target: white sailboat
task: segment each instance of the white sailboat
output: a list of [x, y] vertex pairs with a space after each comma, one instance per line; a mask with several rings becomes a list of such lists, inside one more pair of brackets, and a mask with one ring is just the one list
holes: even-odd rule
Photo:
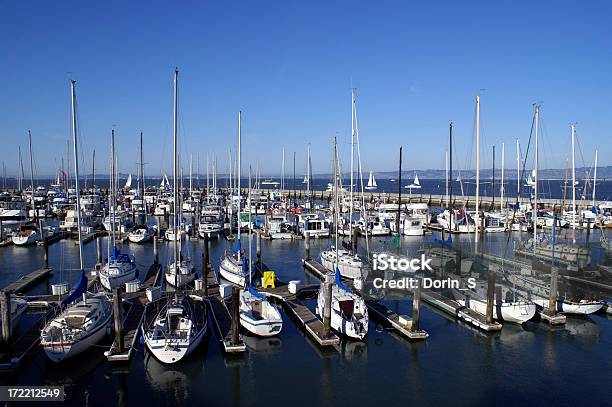
[[195, 267], [190, 257], [183, 258], [182, 251], [179, 247], [179, 239], [181, 244], [183, 240], [175, 237], [181, 236], [179, 230], [179, 219], [178, 212], [180, 207], [179, 200], [178, 178], [179, 174], [178, 165], [178, 69], [175, 69], [174, 76], [174, 100], [173, 123], [173, 144], [174, 148], [173, 159], [173, 179], [174, 183], [173, 194], [173, 211], [172, 228], [174, 237], [173, 242], [174, 255], [173, 260], [165, 274], [165, 277], [168, 284], [172, 285], [176, 288], [180, 288], [194, 281], [196, 277]]
[[[274, 304], [270, 303], [266, 297], [255, 290], [252, 285], [252, 262], [250, 261], [252, 249], [251, 239], [252, 233], [252, 224], [250, 224], [248, 241], [249, 245], [249, 283], [247, 288], [240, 291], [239, 317], [241, 326], [249, 332], [258, 336], [268, 337], [279, 334], [282, 328], [282, 319], [279, 310]], [[248, 200], [250, 206], [251, 196], [251, 174], [249, 169], [249, 193]]]
[[[98, 274], [99, 279], [104, 288], [110, 291], [114, 288], [123, 286], [127, 282], [134, 280], [138, 277], [138, 268], [133, 255], [121, 253], [116, 244], [116, 228], [111, 227], [110, 232], [109, 251], [107, 261], [100, 270]], [[115, 138], [114, 129], [111, 132], [111, 171], [110, 184], [111, 192], [109, 196], [110, 203], [109, 204], [111, 212], [109, 215], [112, 219], [117, 219], [117, 215], [115, 209], [117, 201], [115, 195], [116, 186], [115, 181], [116, 168], [115, 165]]]
[[[226, 280], [240, 287], [244, 287], [246, 282], [246, 277], [247, 271], [246, 260], [242, 252], [240, 240], [240, 226], [236, 235], [237, 237], [234, 250], [229, 252], [226, 250], [220, 263], [219, 270], [220, 275]], [[237, 213], [241, 214], [242, 200], [240, 196], [241, 160], [241, 111], [238, 114], [238, 139], [237, 160], [238, 170], [236, 176], [237, 180], [238, 202]]]
[[132, 177], [131, 173], [129, 174], [123, 189], [126, 191], [130, 191], [132, 182]]
[[75, 356], [91, 348], [105, 336], [112, 320], [112, 304], [103, 292], [89, 296], [86, 291], [88, 282], [83, 266], [82, 243], [80, 221], [80, 191], [78, 183], [79, 177], [77, 131], [75, 105], [76, 107], [75, 81], [71, 82], [73, 145], [74, 150], [76, 205], [78, 217], [79, 257], [81, 274], [79, 280], [72, 293], [61, 302], [61, 312], [47, 323], [41, 332], [40, 342], [47, 356], [55, 363]]
[[378, 188], [378, 186], [375, 178], [372, 171], [369, 172], [369, 177], [367, 185], [365, 188], [365, 189], [370, 190], [374, 190]]
[[413, 189], [421, 189], [421, 187], [419, 179], [417, 174], [415, 172], [415, 176], [412, 184], [406, 185], [405, 188], [409, 189], [411, 192], [412, 190]]
[[183, 359], [199, 346], [207, 331], [207, 308], [201, 300], [197, 300], [176, 292], [171, 298], [164, 298], [148, 306], [153, 308], [147, 310], [142, 327], [144, 341], [147, 348], [154, 356], [159, 361], [166, 364], [176, 363]]

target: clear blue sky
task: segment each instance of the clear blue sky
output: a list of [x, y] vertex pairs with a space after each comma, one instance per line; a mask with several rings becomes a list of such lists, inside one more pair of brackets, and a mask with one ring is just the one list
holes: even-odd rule
[[578, 134], [586, 165], [591, 165], [595, 148], [599, 148], [600, 165], [612, 164], [611, 122], [612, 90], [612, 3], [605, 1], [404, 2], [338, 1], [161, 2], [5, 1], [0, 7], [0, 76], [2, 80], [0, 103], [1, 160], [6, 163], [9, 174], [16, 173], [18, 144], [25, 150], [27, 129], [32, 130], [38, 175], [52, 174], [65, 151], [69, 131], [69, 77], [77, 80], [83, 164], [89, 169], [92, 149], [96, 148], [99, 171], [107, 172], [111, 126], [116, 126], [120, 170], [135, 172], [139, 130], [144, 131], [148, 175], [171, 170], [172, 72], [175, 65], [180, 69], [181, 150], [200, 155], [200, 168], [203, 173], [206, 154], [218, 153], [220, 172], [225, 172], [228, 148], [235, 148], [236, 112], [243, 109], [244, 163], [260, 163], [263, 173], [280, 173], [282, 147], [286, 148], [288, 173], [293, 150], [297, 152], [297, 173], [304, 174], [306, 145], [312, 142], [314, 173], [331, 171], [331, 138], [336, 133], [346, 162], [350, 137], [350, 87], [356, 87], [364, 170], [394, 170], [399, 144], [404, 145], [404, 168], [443, 168], [449, 119], [455, 122], [457, 168], [473, 167], [474, 159], [466, 158], [473, 143], [475, 94], [482, 93], [483, 166], [490, 166], [490, 146], [506, 141], [509, 166], [513, 167], [515, 138], [526, 144], [534, 102], [541, 102], [544, 131], [541, 167], [562, 167], [570, 152], [569, 121], [578, 122]]

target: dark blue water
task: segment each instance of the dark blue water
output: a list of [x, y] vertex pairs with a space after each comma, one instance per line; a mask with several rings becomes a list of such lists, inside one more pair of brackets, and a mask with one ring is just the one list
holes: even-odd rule
[[[446, 195], [446, 182], [442, 179], [420, 179], [421, 189], [415, 189], [411, 191], [405, 187], [413, 182], [413, 178], [402, 179], [402, 194], [415, 196]], [[571, 181], [566, 183], [562, 180], [544, 180], [539, 182], [539, 190], [538, 194], [540, 198], [563, 199], [572, 200]], [[469, 196], [475, 195], [475, 180], [464, 180], [460, 182], [454, 180], [449, 187], [453, 195], [458, 196], [464, 195]], [[607, 180], [597, 181], [596, 192], [596, 201], [602, 201], [612, 200], [612, 180]], [[493, 192], [496, 197], [500, 197], [500, 180], [496, 178], [494, 186], [491, 179], [481, 179], [480, 192], [481, 196], [492, 196]], [[398, 193], [398, 181], [389, 179], [377, 179], [378, 189], [367, 192], [380, 193]], [[580, 180], [576, 193], [576, 199], [585, 199], [590, 202], [592, 198], [592, 182], [585, 186], [584, 181]], [[505, 197], [509, 199], [517, 197], [517, 179], [504, 181], [505, 189]], [[311, 190], [316, 191], [326, 190], [331, 180], [327, 178], [313, 178]], [[295, 189], [300, 191], [306, 189], [306, 184], [302, 184], [303, 178], [297, 178], [294, 185], [293, 178], [285, 179], [285, 188], [291, 190]], [[523, 181], [521, 186], [520, 197], [529, 198], [533, 193], [532, 189], [525, 186]], [[108, 188], [108, 179], [96, 179], [96, 186], [103, 188]], [[146, 185], [158, 185], [162, 182], [160, 178], [147, 178]], [[206, 187], [206, 179], [195, 180], [193, 180], [194, 187]], [[52, 180], [35, 180], [35, 186], [41, 185], [48, 187]], [[218, 179], [217, 186], [222, 187], [227, 187], [227, 179]], [[14, 180], [7, 179], [7, 188], [14, 188], [16, 184]], [[91, 179], [82, 181], [87, 186], [91, 186]], [[243, 187], [248, 185], [248, 178], [241, 181]], [[361, 191], [361, 184], [356, 182], [356, 191]], [[262, 185], [262, 189], [275, 189], [275, 187]], [[188, 187], [188, 178], [183, 181], [184, 187]], [[343, 185], [350, 186], [350, 180], [346, 179]], [[125, 182], [123, 178], [118, 185], [122, 186]], [[281, 178], [271, 178], [279, 183]], [[137, 181], [133, 180], [132, 186], [136, 186]], [[368, 181], [364, 180], [364, 188]], [[30, 184], [26, 183], [26, 187]]]
[[[163, 366], [147, 355], [140, 345], [132, 361], [127, 365], [113, 366], [104, 361], [102, 346], [69, 363], [54, 366], [39, 350], [18, 374], [2, 375], [1, 384], [64, 384], [68, 397], [67, 405], [128, 405], [151, 406], [199, 405], [222, 406], [330, 405], [363, 406], [447, 405], [462, 406], [485, 405], [560, 405], [608, 405], [611, 366], [612, 320], [599, 314], [588, 318], [569, 318], [566, 326], [554, 329], [543, 323], [528, 322], [524, 327], [506, 324], [500, 334], [487, 335], [424, 306], [421, 311], [421, 327], [431, 335], [425, 342], [411, 343], [371, 321], [368, 336], [364, 343], [343, 341], [339, 351], [319, 349], [283, 312], [284, 324], [281, 335], [274, 339], [247, 338], [248, 351], [242, 356], [224, 356], [213, 333], [187, 361], [174, 366]], [[302, 268], [303, 241], [264, 241], [262, 245], [263, 261], [284, 280], [296, 279], [313, 283], [318, 281]], [[0, 247], [0, 284], [5, 285], [42, 264], [42, 249], [37, 247], [24, 248]], [[50, 262], [55, 271], [50, 281], [35, 288], [35, 292], [46, 292], [51, 282], [63, 280], [76, 281], [77, 272], [59, 270], [77, 267], [77, 248], [70, 240], [51, 245]], [[152, 246], [125, 245], [124, 249], [132, 252], [143, 270], [153, 262]], [[506, 236], [502, 235], [486, 235], [484, 244], [487, 250], [499, 252], [506, 248]], [[411, 314], [411, 301], [407, 299], [385, 300], [389, 307], [400, 313]], [[429, 237], [406, 238], [402, 242], [403, 249], [412, 253], [429, 241]], [[211, 242], [211, 258], [215, 269], [227, 243], [222, 240]], [[91, 265], [95, 262], [95, 243], [85, 245], [86, 264]], [[188, 243], [194, 258], [200, 259], [203, 244], [199, 241]], [[330, 246], [330, 240], [312, 241], [312, 254]], [[167, 244], [162, 244], [160, 257], [165, 264], [168, 255]], [[464, 247], [469, 247], [468, 237], [460, 237]], [[384, 244], [385, 239], [376, 239], [373, 246]], [[18, 329], [23, 330], [27, 324], [27, 317]]]

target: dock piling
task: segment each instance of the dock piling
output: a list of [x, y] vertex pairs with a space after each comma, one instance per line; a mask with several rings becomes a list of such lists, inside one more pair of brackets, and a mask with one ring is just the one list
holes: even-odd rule
[[420, 280], [416, 279], [416, 285], [413, 296], [413, 306], [412, 319], [411, 332], [415, 332], [419, 331], [419, 317], [420, 313], [421, 291], [421, 287]]
[[124, 349], [122, 318], [122, 305], [121, 290], [119, 287], [115, 287], [112, 292], [113, 294], [113, 301], [114, 321], [116, 349], [116, 353], [123, 353]]
[[102, 264], [102, 256], [101, 245], [101, 241], [99, 237], [97, 238], [96, 239], [96, 254], [97, 262], [98, 264]]
[[334, 280], [334, 276], [332, 273], [328, 273], [325, 275], [324, 286], [324, 294], [323, 319], [323, 333], [326, 338], [330, 336], [331, 320], [331, 313], [332, 293], [332, 289]]
[[494, 305], [495, 285], [495, 273], [492, 269], [488, 273], [488, 278], [487, 297], [486, 320], [487, 324], [491, 324], [493, 321], [493, 309]]
[[239, 288], [233, 285], [232, 290], [232, 302], [231, 325], [231, 336], [232, 344], [235, 345], [239, 343]]
[[305, 232], [304, 235], [305, 240], [304, 243], [304, 260], [310, 260], [310, 234]]
[[551, 279], [549, 297], [549, 302], [547, 311], [550, 316], [556, 315], [556, 305], [558, 292], [557, 279], [557, 274], [558, 272], [557, 267], [553, 266], [551, 269]]
[[158, 241], [158, 237], [156, 236], [154, 236], [153, 241], [154, 260], [155, 265], [156, 264], [159, 264], [159, 258]]
[[49, 257], [48, 240], [47, 236], [44, 236], [43, 238], [44, 258], [44, 268], [49, 268]]
[[11, 345], [12, 336], [11, 327], [12, 326], [11, 321], [10, 303], [10, 299], [11, 291], [0, 291], [0, 311], [2, 319], [2, 340], [4, 345], [9, 346]]

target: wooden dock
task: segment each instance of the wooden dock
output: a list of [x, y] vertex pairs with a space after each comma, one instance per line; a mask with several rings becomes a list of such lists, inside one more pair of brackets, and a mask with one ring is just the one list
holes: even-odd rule
[[492, 332], [502, 330], [502, 325], [494, 321], [490, 323], [487, 322], [485, 316], [464, 306], [460, 305], [457, 301], [448, 298], [437, 292], [425, 289], [423, 289], [421, 293], [421, 297], [423, 301], [430, 305], [472, 325], [486, 332]]
[[371, 314], [372, 315], [387, 322], [393, 329], [403, 336], [411, 340], [423, 340], [428, 338], [429, 334], [423, 330], [412, 330], [412, 320], [408, 319], [404, 324], [400, 320], [400, 316], [386, 307], [382, 304], [378, 302], [369, 300], [366, 304]]
[[246, 351], [246, 346], [239, 334], [239, 341], [233, 343], [231, 335], [231, 315], [223, 299], [220, 295], [219, 288], [219, 282], [216, 275], [213, 270], [210, 270], [207, 276], [207, 283], [208, 296], [207, 300], [216, 332], [216, 336], [222, 345], [224, 352], [229, 353], [240, 353]]
[[148, 300], [145, 295], [146, 288], [152, 287], [157, 284], [160, 277], [161, 265], [154, 262], [149, 268], [144, 276], [143, 283], [140, 290], [134, 293], [124, 293], [122, 303], [124, 314], [122, 323], [123, 333], [123, 350], [119, 353], [117, 337], [113, 342], [109, 350], [105, 352], [108, 362], [125, 362], [130, 360], [137, 341], [148, 305]]
[[35, 284], [43, 279], [48, 278], [52, 272], [52, 268], [41, 268], [21, 277], [16, 281], [14, 283], [10, 284], [4, 288], [4, 291], [17, 292], [22, 292], [26, 289]]

